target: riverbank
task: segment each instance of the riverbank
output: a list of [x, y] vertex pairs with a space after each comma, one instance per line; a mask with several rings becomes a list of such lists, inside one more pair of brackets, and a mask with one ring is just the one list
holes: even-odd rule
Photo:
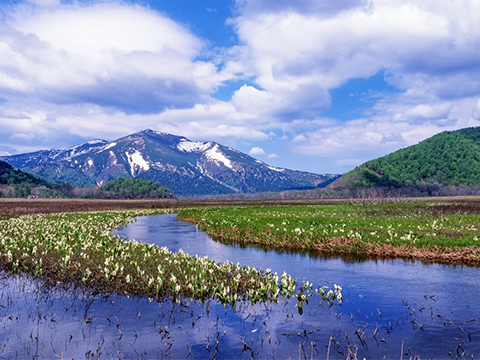
[[437, 202], [374, 204], [348, 203], [333, 205], [264, 206], [250, 206], [198, 208], [182, 211], [178, 217], [182, 220], [192, 222], [218, 240], [282, 251], [308, 252], [313, 254], [327, 256], [339, 256], [356, 259], [392, 259], [397, 258], [441, 263], [480, 266], [480, 201], [475, 198]]

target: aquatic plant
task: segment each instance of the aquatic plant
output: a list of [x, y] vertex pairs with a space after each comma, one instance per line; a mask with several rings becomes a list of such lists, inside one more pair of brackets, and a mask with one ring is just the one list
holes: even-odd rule
[[285, 273], [280, 277], [268, 269], [265, 271], [229, 262], [217, 263], [206, 257], [191, 256], [181, 251], [173, 253], [166, 248], [121, 238], [110, 234], [111, 230], [132, 221], [133, 217], [171, 211], [169, 210], [139, 210], [26, 216], [0, 221], [0, 258], [1, 266], [4, 270], [29, 274], [55, 284], [75, 285], [94, 292], [107, 294], [111, 293], [140, 295], [160, 299], [167, 297], [174, 298], [215, 299], [224, 304], [233, 304], [241, 299], [254, 303], [268, 301], [277, 301], [279, 295], [288, 297], [294, 294], [296, 282]]

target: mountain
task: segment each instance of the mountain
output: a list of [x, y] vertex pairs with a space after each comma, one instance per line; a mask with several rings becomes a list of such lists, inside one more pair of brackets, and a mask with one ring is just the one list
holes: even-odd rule
[[205, 142], [193, 142], [184, 137], [159, 132], [148, 129], [121, 138], [109, 143], [103, 140], [95, 140], [70, 148], [38, 151], [32, 153], [0, 157], [13, 166], [33, 173], [58, 183], [68, 183], [75, 186], [87, 186], [100, 185], [117, 178], [141, 178], [153, 181], [167, 187], [179, 196], [193, 196], [236, 193], [251, 193], [322, 187], [336, 179], [339, 175], [322, 175], [274, 167], [238, 151], [211, 141]]
[[398, 188], [431, 184], [443, 186], [480, 186], [480, 127], [451, 131], [443, 132], [412, 146], [397, 151], [383, 157], [366, 162], [335, 181], [328, 187], [335, 188], [370, 187], [383, 187]]
[[0, 161], [0, 184], [5, 185], [20, 185], [18, 184], [27, 185], [34, 185], [32, 186], [46, 185], [47, 183], [46, 181], [28, 173], [22, 171], [13, 167], [9, 164], [3, 161]]

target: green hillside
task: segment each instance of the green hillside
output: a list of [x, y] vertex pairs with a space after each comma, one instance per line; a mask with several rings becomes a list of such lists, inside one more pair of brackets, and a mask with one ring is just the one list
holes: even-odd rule
[[107, 183], [100, 187], [95, 197], [100, 198], [125, 199], [158, 198], [170, 198], [174, 196], [171, 190], [150, 180], [131, 178], [126, 179], [124, 178], [118, 178]]
[[46, 181], [46, 180], [16, 168], [5, 162], [0, 161], [0, 197], [21, 197], [21, 198], [33, 195], [36, 197], [70, 197], [72, 188], [69, 184], [58, 184]]
[[333, 188], [370, 187], [379, 187], [400, 188], [410, 186], [418, 186], [426, 184], [437, 184], [443, 186], [480, 186], [480, 127], [476, 127], [441, 133], [425, 140], [416, 145], [394, 152], [386, 156], [366, 162], [343, 176], [332, 184]]
[[23, 171], [16, 169], [7, 163], [0, 160], [0, 184], [11, 185], [26, 184], [38, 186], [39, 185], [46, 185], [47, 183], [46, 181]]

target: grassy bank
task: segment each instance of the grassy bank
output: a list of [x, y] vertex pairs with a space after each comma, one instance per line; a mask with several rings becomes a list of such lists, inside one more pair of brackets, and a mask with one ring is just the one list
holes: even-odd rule
[[179, 215], [180, 219], [198, 224], [200, 228], [219, 240], [280, 250], [313, 252], [321, 255], [366, 258], [370, 257], [415, 259], [448, 263], [480, 265], [480, 202], [450, 202], [442, 203], [363, 204], [321, 205], [301, 206], [241, 206], [198, 208], [186, 210]]
[[230, 263], [216, 263], [210, 259], [191, 256], [181, 252], [174, 254], [165, 248], [120, 238], [109, 235], [111, 230], [132, 221], [133, 217], [169, 212], [168, 209], [139, 210], [39, 215], [25, 215], [0, 221], [0, 266], [2, 270], [30, 274], [51, 284], [80, 287], [93, 293], [101, 293], [107, 295], [113, 293], [147, 296], [157, 299], [183, 297], [203, 300], [208, 298], [216, 299], [225, 304], [232, 304], [241, 299], [253, 302], [275, 301], [279, 295], [291, 296], [295, 289], [295, 280], [285, 274], [279, 276], [273, 273]]

